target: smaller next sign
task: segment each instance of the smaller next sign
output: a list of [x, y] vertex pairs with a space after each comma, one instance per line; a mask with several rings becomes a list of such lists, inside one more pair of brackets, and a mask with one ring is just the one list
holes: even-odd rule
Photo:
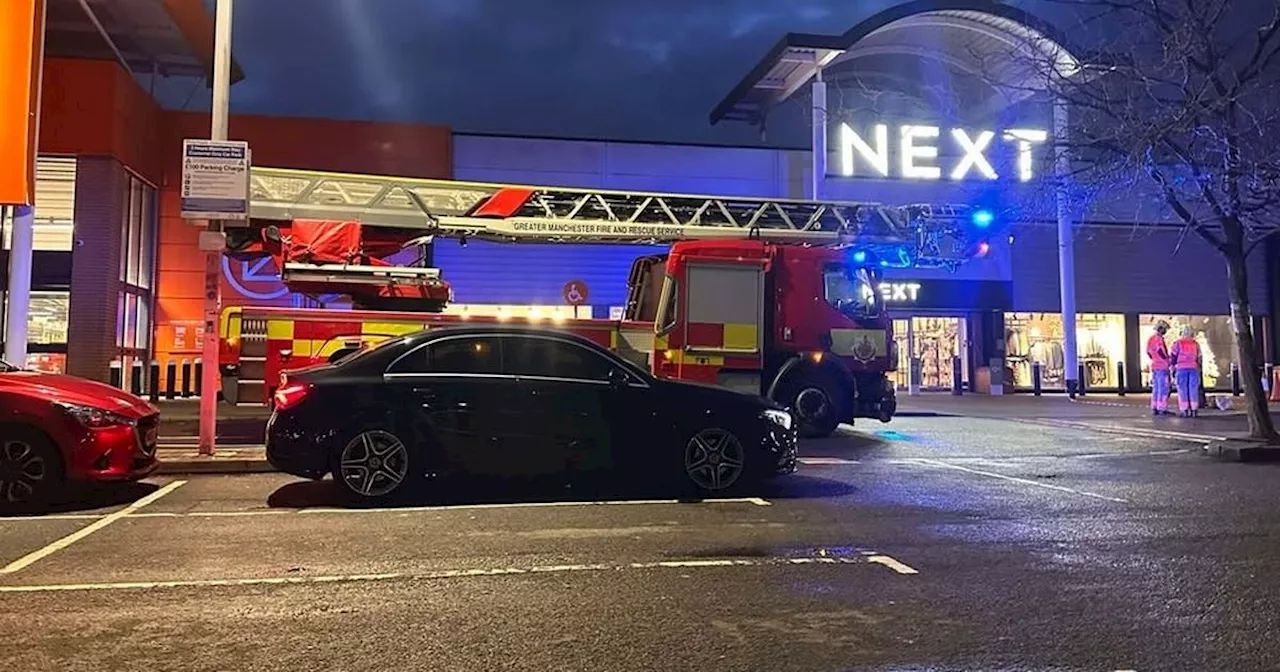
[[251, 154], [247, 143], [242, 141], [219, 141], [196, 139], [185, 139], [183, 145], [181, 216], [186, 219], [243, 220], [248, 219], [249, 193], [249, 173]]

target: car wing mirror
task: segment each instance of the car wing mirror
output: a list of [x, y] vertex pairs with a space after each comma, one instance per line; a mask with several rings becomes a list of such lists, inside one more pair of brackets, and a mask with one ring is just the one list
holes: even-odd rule
[[630, 382], [630, 377], [622, 369], [614, 368], [616, 369], [611, 369], [608, 375], [608, 380], [611, 386], [618, 388], [626, 387]]

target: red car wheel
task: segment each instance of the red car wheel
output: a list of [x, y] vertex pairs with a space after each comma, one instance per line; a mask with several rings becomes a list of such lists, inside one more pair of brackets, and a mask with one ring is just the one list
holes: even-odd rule
[[0, 427], [0, 506], [19, 506], [44, 501], [56, 491], [63, 479], [62, 463], [59, 454], [49, 439], [39, 432], [25, 427]]

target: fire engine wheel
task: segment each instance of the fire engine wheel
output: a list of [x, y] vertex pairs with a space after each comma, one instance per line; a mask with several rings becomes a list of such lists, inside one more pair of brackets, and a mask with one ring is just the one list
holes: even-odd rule
[[408, 447], [398, 437], [384, 430], [371, 429], [360, 432], [345, 445], [334, 468], [335, 480], [349, 493], [363, 499], [380, 499], [399, 492], [403, 484], [409, 480], [410, 458]]
[[827, 381], [820, 379], [801, 380], [795, 387], [795, 392], [789, 403], [797, 422], [799, 435], [806, 438], [820, 438], [830, 436], [839, 424], [839, 411], [832, 385]]
[[741, 479], [745, 468], [745, 455], [740, 441], [731, 433], [726, 430], [717, 428], [708, 428], [698, 432], [688, 441], [684, 453], [685, 472], [690, 482], [700, 491], [706, 493], [718, 493], [730, 488]]

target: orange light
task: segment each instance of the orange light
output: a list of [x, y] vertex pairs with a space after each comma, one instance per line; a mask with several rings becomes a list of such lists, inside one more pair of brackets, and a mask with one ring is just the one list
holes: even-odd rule
[[819, 364], [823, 361], [824, 353], [820, 351], [817, 351], [810, 354], [812, 360], [815, 364]]

